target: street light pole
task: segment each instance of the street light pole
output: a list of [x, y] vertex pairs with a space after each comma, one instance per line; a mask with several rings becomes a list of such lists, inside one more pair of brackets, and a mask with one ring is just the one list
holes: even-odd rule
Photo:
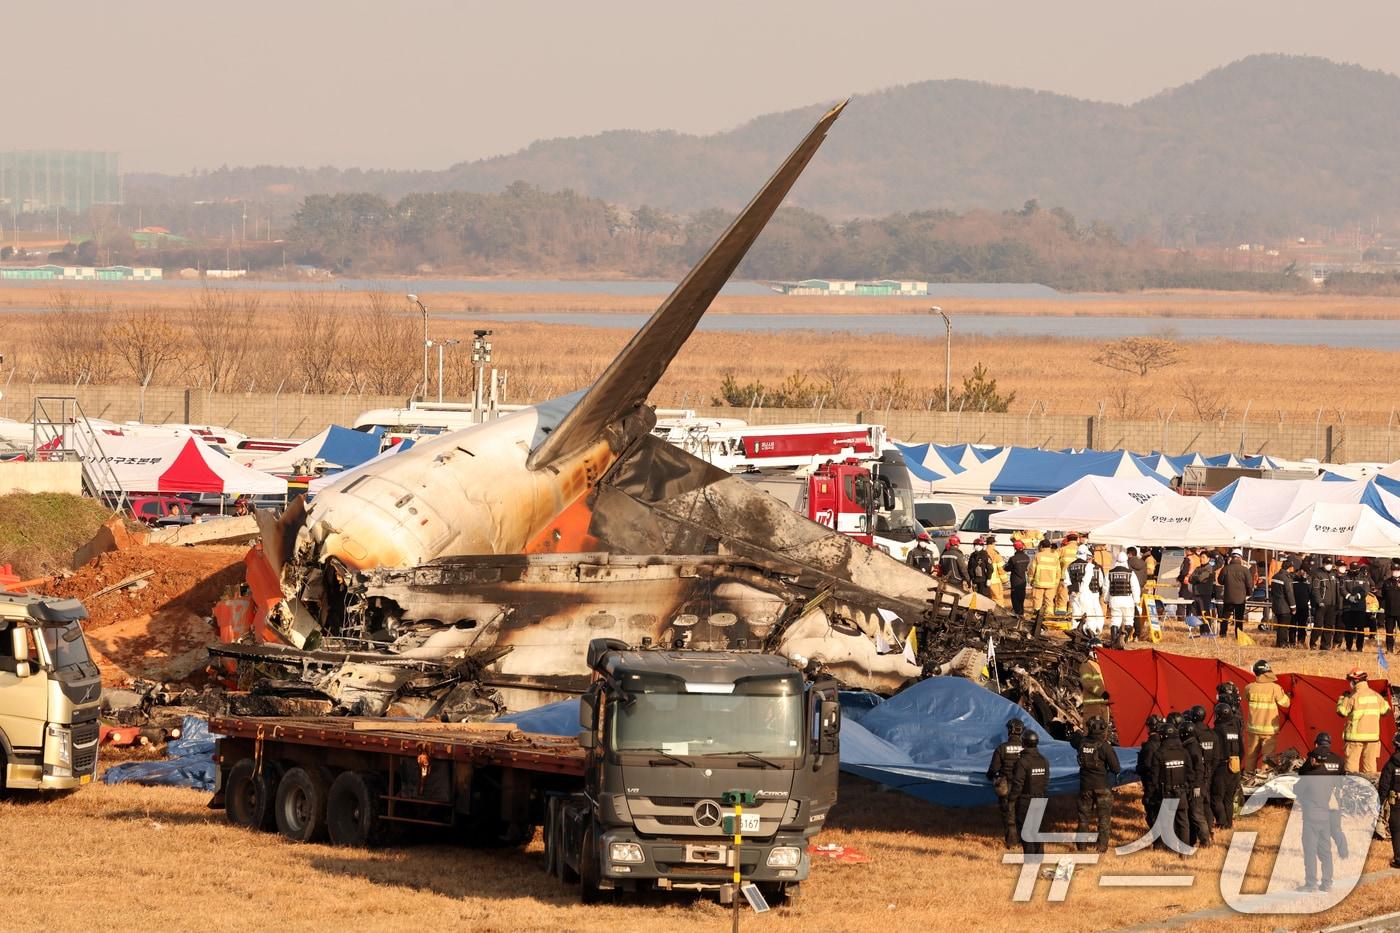
[[938, 313], [944, 321], [947, 333], [945, 351], [945, 412], [950, 412], [951, 408], [951, 322], [947, 314], [938, 306], [932, 306], [931, 311]]
[[422, 314], [423, 334], [422, 397], [426, 399], [429, 375], [428, 369], [429, 365], [429, 350], [431, 343], [428, 337], [428, 313], [425, 305], [421, 302], [416, 294], [408, 294], [407, 298], [418, 306]]
[[492, 334], [492, 330], [478, 329], [474, 332], [472, 352], [472, 359], [476, 372], [475, 387], [473, 399], [473, 423], [479, 423], [483, 420], [482, 403], [484, 376], [486, 366], [491, 360], [491, 353], [492, 345], [486, 338]]

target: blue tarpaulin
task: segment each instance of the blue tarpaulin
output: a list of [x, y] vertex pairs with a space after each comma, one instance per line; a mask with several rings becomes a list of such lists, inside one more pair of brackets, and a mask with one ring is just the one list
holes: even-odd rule
[[[924, 681], [887, 700], [865, 692], [842, 693], [841, 769], [941, 806], [955, 807], [994, 804], [997, 800], [985, 773], [995, 747], [1006, 738], [1006, 722], [1016, 717], [1041, 736], [1041, 749], [1051, 764], [1051, 795], [1078, 793], [1078, 774], [1075, 750], [1066, 742], [1055, 741], [1020, 707], [988, 689], [959, 677], [935, 677]], [[516, 723], [523, 731], [565, 736], [578, 734], [578, 700], [568, 700], [501, 717], [495, 721]], [[1135, 783], [1136, 749], [1117, 749], [1122, 772], [1120, 783]]]
[[193, 716], [185, 716], [182, 722], [180, 737], [167, 743], [167, 759], [158, 761], [134, 761], [115, 765], [107, 769], [102, 779], [105, 784], [134, 783], [145, 785], [187, 787], [213, 792], [217, 771], [214, 756], [218, 736], [209, 732], [207, 721]]
[[[936, 677], [925, 680], [889, 699], [870, 706], [869, 694], [843, 695], [841, 769], [941, 806], [956, 807], [995, 804], [996, 796], [985, 774], [995, 747], [1006, 738], [1006, 722], [1015, 717], [1041, 736], [1040, 749], [1050, 763], [1050, 795], [1078, 793], [1078, 770], [1075, 751], [1069, 743], [1053, 740], [1022, 708], [995, 693], [968, 680], [956, 677]], [[1116, 749], [1122, 769], [1118, 783], [1135, 783], [1136, 749]]]

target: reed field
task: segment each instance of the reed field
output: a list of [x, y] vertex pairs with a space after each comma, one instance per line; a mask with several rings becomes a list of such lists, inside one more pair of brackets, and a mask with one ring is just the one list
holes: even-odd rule
[[[1055, 301], [939, 299], [949, 312], [1065, 315], [1064, 337], [958, 336], [953, 345], [953, 390], [980, 363], [1003, 395], [1016, 393], [1008, 411], [1187, 421], [1238, 420], [1247, 409], [1251, 420], [1310, 424], [1320, 418], [1355, 424], [1388, 424], [1394, 420], [1391, 387], [1400, 383], [1400, 353], [1214, 340], [1180, 340], [1170, 321], [1175, 316], [1221, 316], [1258, 319], [1261, 337], [1278, 317], [1349, 319], [1400, 319], [1398, 299], [1182, 294], [1146, 303], [1122, 296]], [[111, 384], [199, 386], [219, 391], [305, 391], [315, 394], [412, 394], [421, 375], [421, 324], [399, 293], [298, 292], [115, 285], [54, 289], [0, 287], [0, 351], [6, 355], [0, 381]], [[695, 407], [715, 404], [726, 374], [742, 387], [757, 384], [767, 393], [794, 379], [817, 407], [902, 410], [942, 407], [944, 332], [934, 316], [926, 338], [809, 331], [695, 333], [651, 397], [658, 405]], [[430, 319], [433, 340], [460, 339], [444, 356], [447, 395], [465, 396], [473, 383], [468, 345], [474, 326], [494, 329], [494, 365], [506, 376], [505, 402], [535, 402], [588, 384], [632, 334], [632, 328], [470, 320], [472, 315], [542, 310], [589, 313], [652, 311], [657, 297], [432, 294], [430, 311], [465, 319]], [[1178, 347], [1177, 363], [1141, 376], [1118, 373], [1093, 362], [1107, 341], [1092, 339], [1094, 315], [1150, 314], [1163, 318], [1162, 338]], [[928, 300], [773, 296], [719, 297], [710, 313], [927, 313]], [[774, 397], [749, 391], [749, 403]]]

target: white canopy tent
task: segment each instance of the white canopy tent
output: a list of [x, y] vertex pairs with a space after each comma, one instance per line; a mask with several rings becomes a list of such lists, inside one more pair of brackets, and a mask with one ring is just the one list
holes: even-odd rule
[[1211, 498], [1212, 502], [1229, 515], [1256, 529], [1270, 529], [1315, 503], [1359, 503], [1365, 493], [1366, 483], [1357, 481], [1297, 480], [1277, 480], [1248, 477], [1242, 477]]
[[1091, 531], [1126, 514], [1155, 497], [1172, 494], [1171, 490], [1158, 480], [1147, 477], [1086, 475], [1059, 491], [1032, 503], [993, 514], [989, 520], [990, 527], [997, 529], [1048, 529], [1080, 532]]
[[1202, 547], [1232, 547], [1248, 544], [1255, 530], [1218, 509], [1208, 499], [1192, 496], [1164, 495], [1155, 497], [1119, 518], [1090, 531], [1090, 540], [1097, 543], [1125, 546]]
[[1316, 553], [1352, 557], [1400, 557], [1400, 529], [1387, 521], [1366, 504], [1318, 502], [1302, 510], [1275, 527], [1256, 533], [1249, 542], [1255, 547], [1287, 552]]
[[[109, 475], [127, 492], [218, 493], [284, 496], [287, 490], [287, 482], [281, 478], [237, 464], [196, 436], [163, 440], [146, 437], [104, 436], [100, 439], [102, 458], [90, 451], [83, 454], [86, 460], [104, 460], [111, 470]], [[118, 492], [106, 488], [103, 492]]]

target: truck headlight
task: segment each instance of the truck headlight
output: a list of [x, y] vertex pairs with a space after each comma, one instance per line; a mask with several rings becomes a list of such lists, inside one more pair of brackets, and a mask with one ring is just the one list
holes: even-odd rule
[[766, 862], [768, 867], [779, 868], [788, 868], [795, 867], [800, 864], [801, 852], [800, 847], [790, 846], [777, 846], [770, 850]]
[[50, 724], [46, 727], [48, 736], [54, 740], [57, 751], [57, 764], [64, 767], [72, 767], [72, 732], [66, 726]]
[[644, 861], [644, 856], [640, 845], [635, 843], [623, 843], [615, 842], [610, 844], [609, 853], [609, 861], [616, 863], [639, 863]]

